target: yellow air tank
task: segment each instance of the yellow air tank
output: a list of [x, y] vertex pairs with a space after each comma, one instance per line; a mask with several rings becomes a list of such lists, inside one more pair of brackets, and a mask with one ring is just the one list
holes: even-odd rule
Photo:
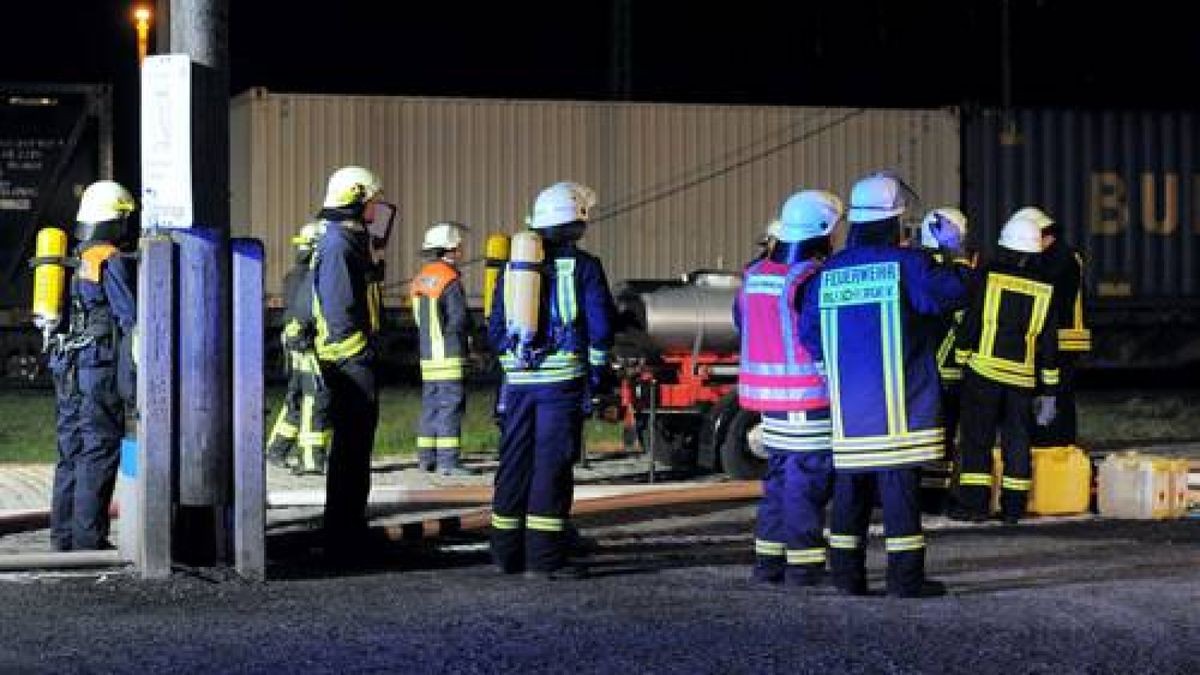
[[545, 258], [541, 236], [533, 232], [520, 232], [513, 236], [511, 242], [511, 258], [508, 264], [505, 279], [505, 314], [507, 335], [516, 338], [518, 344], [527, 344], [534, 338], [538, 329], [540, 297], [542, 283], [540, 266]]
[[489, 236], [486, 241], [485, 248], [485, 266], [483, 288], [483, 310], [485, 318], [490, 317], [495, 286], [500, 273], [509, 258], [510, 248], [510, 241], [508, 235], [497, 233]]
[[36, 239], [35, 259], [30, 263], [34, 266], [33, 318], [34, 324], [43, 331], [44, 337], [48, 340], [49, 335], [56, 329], [62, 319], [66, 280], [66, 271], [67, 235], [62, 229], [47, 227], [39, 232]]

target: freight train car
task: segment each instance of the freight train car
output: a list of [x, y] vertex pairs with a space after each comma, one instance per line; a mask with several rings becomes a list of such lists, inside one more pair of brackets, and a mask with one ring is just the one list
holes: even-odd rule
[[39, 366], [41, 339], [30, 323], [29, 307], [33, 276], [26, 262], [32, 256], [37, 229], [49, 225], [67, 226], [73, 220], [79, 193], [92, 181], [112, 175], [111, 87], [98, 85], [58, 85], [0, 84], [0, 381], [6, 386], [47, 382]]
[[962, 114], [964, 210], [973, 217], [980, 242], [995, 243], [1000, 225], [1015, 209], [1028, 204], [1038, 204], [1065, 226], [1068, 240], [1085, 254], [1089, 320], [1093, 326], [1093, 351], [1084, 364], [1093, 368], [1166, 367], [1200, 364], [1200, 116], [1190, 112], [1085, 112], [1069, 110], [974, 110]]

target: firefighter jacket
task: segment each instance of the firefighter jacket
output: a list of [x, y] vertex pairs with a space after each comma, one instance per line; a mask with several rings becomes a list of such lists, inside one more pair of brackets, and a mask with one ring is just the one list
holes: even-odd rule
[[779, 412], [824, 409], [829, 406], [825, 379], [808, 352], [800, 342], [798, 321], [805, 283], [820, 269], [820, 263], [809, 260], [790, 265], [768, 260], [758, 260], [746, 269], [742, 287], [735, 302], [735, 320], [741, 332], [740, 362], [738, 380], [738, 393], [740, 406], [750, 410]]
[[312, 308], [316, 329], [315, 347], [318, 358], [323, 361], [337, 361], [355, 356], [367, 349], [371, 337], [377, 332], [379, 325], [379, 304], [371, 299], [377, 292], [377, 268], [371, 260], [368, 235], [361, 224], [353, 221], [326, 221], [324, 233], [317, 242], [312, 262], [313, 285]]
[[852, 227], [847, 247], [830, 258], [808, 288], [801, 318], [801, 342], [816, 360], [823, 361], [828, 375], [835, 469], [848, 472], [886, 470], [915, 466], [942, 457], [944, 433], [941, 417], [938, 373], [933, 346], [921, 336], [919, 323], [924, 318], [944, 315], [965, 306], [967, 301], [968, 269], [958, 265], [939, 266], [926, 252], [895, 246], [875, 222]]
[[131, 258], [122, 255], [114, 245], [103, 241], [90, 241], [83, 244], [78, 251], [79, 266], [70, 284], [70, 304], [66, 335], [61, 343], [67, 351], [78, 352], [78, 365], [86, 367], [112, 364], [120, 355], [122, 339], [131, 334], [136, 321], [136, 268]]
[[283, 340], [285, 348], [294, 351], [304, 351], [314, 349], [315, 323], [313, 314], [312, 275], [311, 261], [296, 263], [283, 280], [283, 290], [286, 301], [283, 316]]
[[572, 244], [548, 244], [541, 269], [542, 277], [538, 333], [535, 339], [541, 357], [530, 367], [524, 367], [514, 354], [517, 345], [512, 344], [506, 328], [505, 280], [503, 273], [498, 279], [494, 290], [492, 314], [489, 318], [488, 333], [490, 346], [498, 354], [506, 375], [505, 384], [519, 386], [571, 381], [586, 376], [589, 370], [597, 374], [607, 367], [614, 339], [615, 304], [600, 260]]
[[1060, 352], [1087, 352], [1091, 350], [1091, 332], [1084, 323], [1083, 302], [1083, 258], [1078, 252], [1073, 250], [1058, 238], [1054, 243], [1041, 254], [1039, 261], [1044, 279], [1054, 287], [1053, 310], [1056, 320], [1058, 348]]
[[[927, 338], [934, 347], [939, 374], [943, 388], [961, 382], [963, 375], [963, 366], [958, 361], [955, 354], [956, 336], [965, 313], [964, 308], [938, 316], [924, 318], [922, 322]], [[938, 250], [924, 249], [930, 253], [937, 264], [945, 264], [945, 255]], [[953, 264], [971, 268], [970, 261], [964, 258], [953, 259]], [[975, 276], [973, 270], [970, 274], [972, 282]]]
[[984, 268], [981, 280], [963, 322], [956, 349], [956, 358], [980, 376], [999, 383], [1028, 390], [1036, 389], [1053, 392], [1059, 384], [1056, 323], [1053, 311], [1055, 289], [1033, 270], [997, 260]]
[[411, 301], [414, 318], [419, 330], [420, 364], [423, 382], [463, 380], [469, 326], [469, 318], [465, 294], [458, 270], [442, 259], [424, 265], [411, 282]]

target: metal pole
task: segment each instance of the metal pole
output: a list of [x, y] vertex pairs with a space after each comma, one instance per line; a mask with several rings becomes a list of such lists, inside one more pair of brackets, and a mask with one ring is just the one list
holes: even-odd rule
[[234, 454], [234, 555], [237, 572], [246, 578], [261, 580], [265, 578], [265, 517], [266, 489], [264, 455], [264, 314], [263, 279], [264, 250], [262, 242], [256, 239], [233, 239], [232, 244], [233, 256], [234, 381], [233, 400]]
[[652, 379], [649, 384], [650, 388], [649, 396], [650, 400], [647, 431], [646, 432], [649, 440], [647, 444], [648, 466], [648, 483], [653, 484], [655, 480], [655, 457], [657, 430], [658, 384], [657, 379]]

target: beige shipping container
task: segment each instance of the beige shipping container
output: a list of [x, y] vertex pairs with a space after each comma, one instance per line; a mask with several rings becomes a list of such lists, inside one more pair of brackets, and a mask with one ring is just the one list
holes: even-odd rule
[[[404, 302], [405, 280], [417, 269], [422, 231], [436, 220], [456, 220], [470, 225], [467, 258], [479, 258], [487, 233], [520, 229], [538, 189], [559, 180], [574, 180], [595, 187], [600, 201], [584, 245], [603, 259], [611, 282], [632, 278], [663, 278], [702, 268], [738, 269], [755, 251], [755, 244], [789, 193], [804, 186], [830, 189], [845, 196], [854, 178], [877, 168], [895, 169], [918, 191], [925, 207], [959, 203], [959, 121], [954, 109], [924, 110], [728, 106], [598, 102], [458, 99], [292, 94], [253, 89], [234, 98], [231, 110], [231, 179], [233, 232], [263, 239], [267, 253], [267, 292], [276, 304], [291, 258], [290, 237], [316, 213], [328, 173], [345, 164], [363, 164], [380, 174], [388, 200], [399, 204], [399, 222], [388, 249], [388, 305]], [[478, 261], [467, 267], [467, 294], [478, 304], [483, 267]]]

